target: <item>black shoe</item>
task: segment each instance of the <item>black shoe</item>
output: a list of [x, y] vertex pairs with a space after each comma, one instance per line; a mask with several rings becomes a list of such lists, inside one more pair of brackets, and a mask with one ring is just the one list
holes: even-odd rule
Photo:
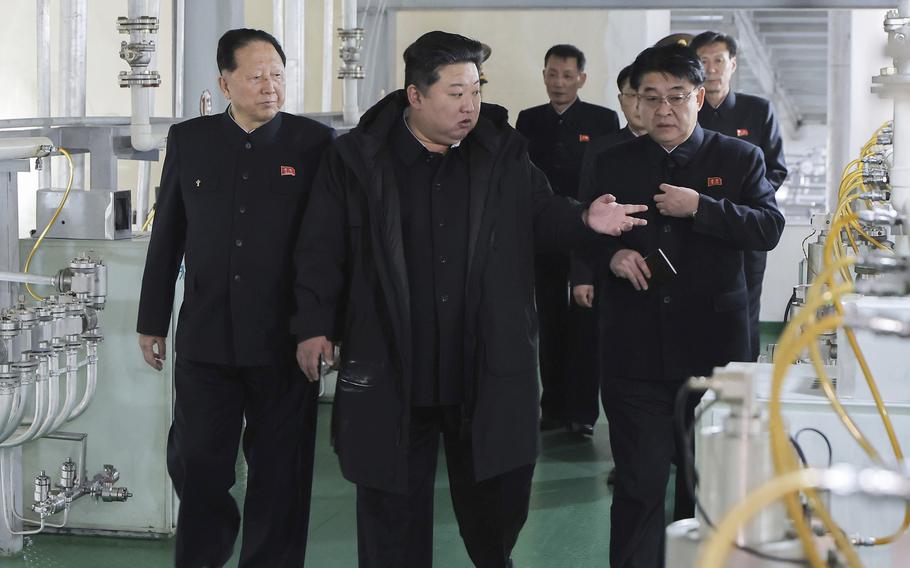
[[592, 437], [594, 434], [594, 426], [590, 424], [585, 424], [572, 421], [567, 426], [567, 430], [570, 432], [580, 434], [587, 437]]
[[614, 466], [609, 472], [607, 478], [607, 485], [610, 486], [615, 486], [616, 478], [616, 469]]

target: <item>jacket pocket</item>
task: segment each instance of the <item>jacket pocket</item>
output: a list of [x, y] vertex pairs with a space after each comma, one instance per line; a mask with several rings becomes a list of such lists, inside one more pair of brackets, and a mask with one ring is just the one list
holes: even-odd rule
[[353, 391], [371, 388], [375, 386], [386, 371], [386, 365], [382, 363], [360, 361], [354, 360], [345, 360], [340, 366], [337, 378], [338, 387], [345, 390]]

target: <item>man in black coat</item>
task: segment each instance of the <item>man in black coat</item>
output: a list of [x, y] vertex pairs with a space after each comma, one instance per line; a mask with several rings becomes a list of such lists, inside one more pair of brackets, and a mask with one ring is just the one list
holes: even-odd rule
[[[771, 104], [768, 100], [757, 96], [731, 91], [731, 81], [737, 65], [737, 42], [732, 36], [710, 31], [706, 31], [694, 37], [689, 47], [694, 50], [704, 66], [706, 77], [706, 103], [699, 112], [699, 124], [704, 128], [749, 142], [759, 147], [763, 151], [767, 178], [776, 192], [784, 182], [789, 172], [785, 162], [781, 132]], [[750, 302], [750, 361], [758, 360], [760, 348], [760, 336], [759, 325], [761, 292], [767, 257], [766, 251], [747, 251], [745, 258], [744, 267]]]
[[[590, 385], [596, 384], [596, 363], [592, 352], [574, 338], [583, 337], [592, 326], [592, 315], [571, 304], [568, 284], [569, 258], [566, 253], [542, 253], [537, 255], [535, 267], [536, 301], [540, 322], [539, 355], [541, 381], [543, 389], [541, 401], [541, 429], [549, 429], [566, 426], [575, 431], [590, 435], [597, 416], [596, 390], [592, 393]], [[543, 78], [549, 103], [520, 111], [515, 128], [529, 140], [528, 152], [533, 163], [544, 172], [555, 194], [578, 198], [579, 175], [586, 148], [598, 140], [619, 130], [617, 114], [609, 109], [581, 101], [577, 92], [586, 82], [585, 55], [576, 46], [559, 44], [546, 51]]]
[[343, 476], [357, 484], [358, 551], [360, 568], [426, 568], [432, 565], [434, 480], [440, 435], [444, 441], [454, 509], [469, 556], [478, 567], [503, 568], [511, 565], [510, 554], [528, 513], [532, 473], [538, 450], [538, 394], [535, 357], [536, 317], [533, 305], [533, 254], [537, 247], [563, 247], [597, 238], [585, 225], [616, 235], [642, 222], [626, 214], [644, 210], [599, 199], [588, 209], [552, 194], [543, 175], [528, 159], [525, 139], [508, 126], [503, 109], [493, 106], [491, 114], [481, 108], [478, 69], [482, 55], [480, 42], [436, 30], [423, 35], [404, 52], [406, 89], [394, 92], [368, 110], [355, 130], [337, 140], [320, 169], [296, 251], [298, 360], [311, 378], [318, 376], [320, 358], [331, 360], [333, 340], [342, 342], [332, 428]]
[[176, 334], [174, 377], [176, 393], [174, 419], [168, 441], [168, 468], [180, 501], [177, 528], [176, 567], [222, 566], [232, 554], [241, 514], [228, 491], [234, 483], [235, 464], [244, 420], [243, 448], [248, 470], [240, 566], [303, 567], [307, 536], [315, 434], [317, 389], [297, 367], [289, 320], [294, 301], [291, 257], [309, 191], [323, 151], [332, 142], [332, 130], [314, 121], [280, 112], [284, 99], [284, 54], [274, 37], [259, 30], [239, 29], [225, 32], [218, 44], [219, 85], [231, 105], [223, 114], [186, 121], [171, 127], [142, 285], [137, 330], [145, 362], [160, 371], [167, 352], [165, 345], [181, 261], [185, 264], [185, 289]]
[[[582, 197], [612, 191], [620, 201], [654, 205], [645, 215], [648, 226], [599, 245], [592, 255], [600, 323], [604, 398], [616, 468], [616, 481], [611, 514], [611, 567], [663, 567], [664, 499], [671, 461], [684, 449], [677, 447], [673, 426], [673, 407], [678, 391], [689, 376], [709, 375], [714, 367], [749, 359], [748, 296], [743, 270], [743, 251], [773, 249], [785, 225], [767, 179], [761, 150], [750, 144], [700, 128], [696, 116], [704, 100], [704, 70], [693, 52], [682, 46], [674, 45], [644, 50], [632, 65], [631, 82], [639, 94], [640, 115], [649, 135], [607, 149], [596, 160], [591, 184], [582, 188]], [[697, 399], [687, 400], [685, 417], [690, 420]], [[665, 266], [661, 274], [651, 271], [650, 267]]]

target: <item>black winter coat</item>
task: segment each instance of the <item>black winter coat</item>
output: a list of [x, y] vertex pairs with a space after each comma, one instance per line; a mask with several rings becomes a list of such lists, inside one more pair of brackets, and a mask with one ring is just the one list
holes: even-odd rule
[[[406, 492], [410, 397], [411, 323], [407, 274], [402, 239], [400, 195], [394, 175], [389, 134], [407, 104], [404, 91], [394, 92], [371, 108], [352, 132], [339, 138], [326, 155], [315, 183], [296, 251], [298, 312], [294, 324], [299, 340], [324, 335], [343, 343], [331, 426], [344, 477], [356, 483], [389, 491]], [[534, 255], [536, 246], [564, 247], [593, 238], [581, 220], [582, 207], [564, 198], [554, 197], [543, 174], [528, 160], [527, 142], [506, 123], [503, 108], [484, 105], [478, 125], [469, 136], [470, 208], [464, 345], [465, 371], [464, 435], [471, 436], [476, 479], [482, 480], [535, 461], [538, 452], [539, 404], [536, 358], [537, 322], [533, 298]]]

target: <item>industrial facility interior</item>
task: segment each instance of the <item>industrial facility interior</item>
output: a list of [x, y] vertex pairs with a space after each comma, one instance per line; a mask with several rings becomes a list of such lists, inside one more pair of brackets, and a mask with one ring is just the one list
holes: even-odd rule
[[[576, 44], [589, 58], [583, 100], [618, 110], [615, 77], [640, 51], [672, 33], [727, 32], [741, 42], [734, 89], [771, 100], [782, 128], [789, 175], [776, 197], [787, 223], [779, 244], [769, 255], [761, 302], [762, 355], [756, 363], [733, 363], [687, 385], [705, 393], [694, 429], [699, 507], [695, 518], [667, 524], [667, 567], [756, 567], [793, 566], [910, 567], [910, 464], [902, 454], [910, 440], [910, 0], [104, 0], [6, 0], [0, 23], [0, 189], [0, 568], [172, 566], [178, 503], [165, 465], [165, 447], [173, 413], [172, 356], [160, 374], [145, 365], [137, 345], [136, 318], [140, 285], [169, 125], [227, 108], [217, 83], [215, 47], [223, 31], [244, 26], [274, 33], [287, 54], [285, 112], [307, 115], [344, 133], [380, 98], [403, 85], [402, 50], [425, 31], [441, 29], [481, 40], [493, 50], [484, 67], [483, 99], [506, 107], [512, 124], [521, 109], [547, 102], [540, 65], [547, 47], [560, 43]], [[582, 568], [608, 565], [612, 490], [606, 480], [612, 464], [607, 425], [602, 417], [591, 439], [556, 430], [542, 433], [542, 452], [534, 474], [531, 512], [512, 555], [519, 568]], [[328, 436], [334, 383], [330, 374], [321, 393], [307, 565], [322, 568], [357, 566], [355, 487], [343, 479]], [[435, 499], [435, 565], [444, 568], [471, 567], [455, 522], [444, 467], [438, 469]], [[243, 455], [237, 459], [236, 497], [244, 495]]]

